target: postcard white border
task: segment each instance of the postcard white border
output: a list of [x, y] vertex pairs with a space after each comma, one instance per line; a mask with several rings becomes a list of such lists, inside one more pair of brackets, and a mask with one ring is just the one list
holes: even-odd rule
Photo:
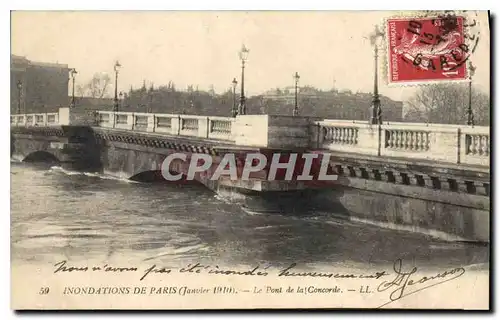
[[[262, 0], [251, 1], [244, 4], [229, 0], [197, 1], [189, 0], [166, 4], [160, 1], [129, 1], [123, 0], [117, 5], [95, 0], [88, 0], [77, 4], [59, 0], [45, 1], [41, 2], [33, 0], [31, 1], [17, 1], [12, 4], [4, 1], [0, 5], [4, 9], [0, 11], [2, 24], [1, 33], [3, 44], [10, 43], [10, 10], [56, 9], [61, 10], [78, 9], [82, 10], [123, 9], [133, 10], [144, 9], [168, 9], [172, 10], [191, 9], [217, 9], [250, 10], [262, 9], [273, 10], [302, 10], [306, 9], [325, 10], [352, 10], [356, 9], [373, 10], [393, 10], [397, 5], [399, 10], [421, 10], [433, 8], [438, 5], [447, 9], [461, 9], [470, 7], [472, 2], [463, 0], [457, 0], [450, 3], [441, 3], [431, 0], [423, 0], [416, 2], [406, 2], [394, 3], [394, 1], [382, 0], [375, 2], [369, 0], [328, 3], [323, 0], [315, 0], [290, 2]], [[1, 181], [3, 210], [1, 215], [3, 230], [2, 252], [7, 261], [10, 257], [10, 228], [10, 165], [7, 161], [8, 148], [1, 149], [4, 154], [1, 158], [2, 162], [4, 177]], [[1, 137], [3, 146], [7, 146], [10, 133], [6, 131], [10, 128], [8, 113], [9, 85], [10, 80], [7, 61], [10, 57], [10, 46], [4, 46], [2, 50], [2, 64], [0, 64], [2, 79], [1, 87], [4, 104], [2, 110], [5, 114], [1, 119], [6, 124], [1, 127], [4, 131]], [[4, 262], [0, 266], [4, 285], [1, 291], [1, 297], [4, 304], [2, 311], [2, 318], [11, 319], [17, 316], [9, 309], [10, 293], [10, 264]], [[480, 3], [475, 2], [476, 9], [493, 9], [497, 14], [497, 26], [498, 28], [499, 1], [487, 0]], [[308, 319], [312, 314], [292, 315], [288, 314], [263, 316], [258, 314], [264, 318], [279, 317]], [[168, 314], [169, 318], [175, 319], [180, 318], [186, 319], [198, 317], [200, 315], [184, 315]], [[86, 315], [76, 314], [59, 314], [59, 319], [76, 318], [82, 318]], [[425, 318], [436, 316], [441, 318], [442, 314], [431, 315], [426, 313], [415, 318]], [[365, 318], [371, 316], [364, 313], [360, 315], [346, 315], [352, 318]], [[130, 319], [142, 319], [145, 315], [128, 315]], [[480, 318], [481, 314], [467, 314], [467, 318]], [[391, 315], [399, 319], [407, 318], [405, 314]], [[493, 229], [498, 229], [500, 219], [496, 219]], [[494, 121], [499, 121], [500, 113], [496, 112]], [[498, 305], [498, 294], [495, 294], [496, 300], [490, 303]], [[499, 35], [497, 30], [494, 43], [498, 43]], [[497, 80], [494, 90], [498, 91], [500, 86]], [[221, 314], [213, 314], [208, 317], [219, 318]], [[498, 74], [498, 63], [495, 63], [495, 74]], [[495, 138], [499, 129], [493, 126]], [[331, 314], [318, 315], [330, 319]], [[494, 197], [498, 198], [499, 192], [497, 187]], [[106, 315], [95, 315], [98, 320]], [[493, 184], [497, 185], [497, 176]], [[495, 277], [497, 283], [499, 277]], [[124, 316], [118, 313], [118, 317]], [[252, 313], [246, 316], [254, 316]], [[491, 243], [495, 243], [494, 238]], [[338, 317], [344, 315], [334, 315]]]

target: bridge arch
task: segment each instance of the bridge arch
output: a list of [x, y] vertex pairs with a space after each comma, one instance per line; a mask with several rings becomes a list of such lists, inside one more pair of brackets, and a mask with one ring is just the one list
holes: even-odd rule
[[60, 160], [53, 154], [49, 152], [45, 151], [36, 151], [31, 153], [30, 153], [21, 161], [26, 162], [37, 162], [56, 163], [60, 163]]
[[[146, 182], [150, 183], [155, 182], [159, 182], [175, 184], [186, 184], [203, 185], [202, 183], [196, 180], [188, 181], [186, 175], [182, 173], [182, 178], [177, 181], [169, 181], [164, 178], [162, 174], [161, 170], [145, 170], [147, 171], [142, 171], [133, 175], [128, 179], [137, 182]], [[178, 172], [172, 171], [171, 170], [170, 173], [177, 176]]]
[[162, 175], [160, 170], [146, 170], [135, 174], [128, 178], [130, 180], [140, 182], [160, 182], [165, 180]]

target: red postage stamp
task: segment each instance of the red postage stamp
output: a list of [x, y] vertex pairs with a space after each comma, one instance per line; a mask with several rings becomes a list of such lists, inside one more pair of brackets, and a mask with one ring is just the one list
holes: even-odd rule
[[467, 76], [466, 69], [466, 62], [469, 56], [469, 49], [464, 40], [464, 17], [448, 16], [450, 17], [391, 19], [387, 20], [389, 76], [389, 84], [437, 81], [446, 81], [465, 80]]

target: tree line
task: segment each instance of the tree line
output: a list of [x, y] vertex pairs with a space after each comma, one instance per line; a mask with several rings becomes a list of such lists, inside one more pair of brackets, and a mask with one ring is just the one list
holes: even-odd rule
[[[403, 120], [410, 122], [432, 123], [453, 124], [465, 124], [467, 121], [467, 112], [469, 104], [469, 83], [443, 83], [430, 85], [420, 87], [416, 93], [407, 101], [408, 109]], [[475, 124], [488, 126], [490, 122], [490, 98], [488, 94], [479, 90], [473, 86], [472, 89], [471, 103]]]
[[[155, 88], [152, 84], [147, 88], [145, 80], [142, 87], [136, 89], [132, 88], [120, 96], [120, 110], [124, 111], [225, 116], [230, 116], [235, 98], [231, 87], [224, 92], [217, 94], [212, 85], [208, 91], [199, 90], [197, 86], [190, 85], [184, 90], [178, 90], [174, 82], [170, 80], [166, 85]], [[406, 102], [407, 109], [403, 116], [402, 103], [382, 96], [381, 101], [383, 113], [383, 120], [428, 123], [465, 124], [467, 120], [467, 110], [469, 102], [469, 88], [467, 83], [439, 83], [420, 87], [412, 97]], [[303, 87], [313, 95], [299, 95], [298, 99], [300, 114], [306, 116], [360, 120], [367, 120], [370, 116], [371, 94], [357, 92], [332, 90], [328, 91], [323, 91], [310, 87]], [[281, 100], [269, 99], [263, 95], [247, 97], [247, 114], [268, 114], [291, 115], [294, 105], [294, 101], [289, 99]], [[87, 84], [77, 87], [77, 95], [98, 98], [109, 97], [112, 86], [110, 77], [105, 74], [96, 74]], [[490, 119], [490, 95], [472, 87], [472, 107], [475, 125], [489, 125]], [[238, 89], [236, 95], [236, 104], [240, 103]]]

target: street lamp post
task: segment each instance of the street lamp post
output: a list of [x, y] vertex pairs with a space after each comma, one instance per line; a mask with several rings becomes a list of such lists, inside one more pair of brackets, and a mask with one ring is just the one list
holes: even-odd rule
[[152, 113], [152, 109], [153, 95], [153, 86], [151, 86], [148, 93], [148, 102], [147, 113]]
[[246, 113], [246, 103], [244, 84], [244, 75], [245, 63], [248, 57], [249, 51], [245, 46], [246, 45], [243, 45], [240, 52], [239, 53], [239, 57], [242, 62], [241, 86], [240, 104], [238, 114], [243, 115], [247, 114]]
[[374, 54], [375, 64], [374, 69], [375, 67], [374, 74], [374, 90], [372, 102], [371, 119], [370, 123], [373, 124], [381, 124], [381, 108], [380, 104], [381, 104], [379, 95], [378, 90], [378, 48], [376, 44], [374, 47]]
[[378, 89], [378, 43], [384, 36], [377, 26], [374, 31], [370, 36], [370, 40], [374, 47], [374, 90], [373, 94], [371, 115], [370, 124], [382, 124], [382, 115], [381, 104]]
[[382, 116], [381, 103], [379, 95], [378, 86], [378, 50], [379, 42], [384, 38], [384, 33], [376, 26], [375, 30], [370, 36], [370, 40], [374, 48], [374, 89], [373, 94], [371, 116], [370, 123], [373, 125], [378, 125], [378, 140], [377, 155], [380, 156], [381, 154], [382, 134], [382, 130], [381, 126], [382, 122]]
[[232, 113], [232, 117], [236, 117], [237, 113], [238, 115], [237, 103], [236, 92], [236, 88], [238, 83], [236, 79], [237, 78], [233, 78], [232, 84], [233, 90], [233, 100]]
[[475, 68], [469, 60], [469, 97], [467, 113], [467, 125], [475, 126], [474, 125], [474, 117], [472, 107], [472, 78], [475, 72]]
[[75, 106], [75, 79], [77, 72], [75, 68], [73, 68], [70, 70], [70, 74], [72, 79], [72, 96], [70, 108], [74, 108]]
[[295, 82], [295, 101], [294, 105], [293, 116], [298, 116], [299, 112], [298, 105], [298, 84], [300, 77], [297, 71], [294, 76]]
[[17, 82], [18, 96], [18, 103], [17, 114], [21, 114], [21, 98], [22, 86], [23, 86], [21, 81], [20, 80]]
[[119, 70], [121, 66], [119, 62], [117, 60], [114, 66], [115, 76], [115, 83], [114, 102], [114, 106], [113, 111], [116, 112], [119, 110], [118, 91], [117, 85], [118, 83], [118, 76]]

